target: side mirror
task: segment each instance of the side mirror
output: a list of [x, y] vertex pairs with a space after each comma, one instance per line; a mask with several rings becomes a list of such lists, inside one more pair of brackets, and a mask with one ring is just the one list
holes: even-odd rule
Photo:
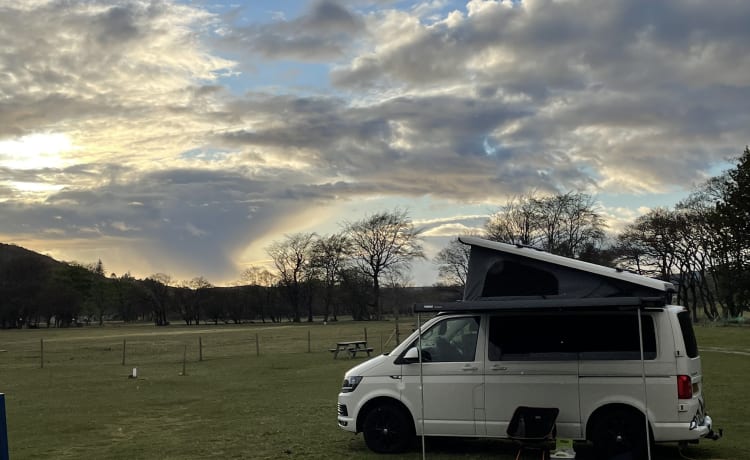
[[418, 351], [416, 347], [411, 347], [413, 348], [408, 349], [404, 355], [403, 358], [405, 362], [410, 363], [414, 363], [419, 362], [419, 356]]
[[[419, 362], [419, 356], [418, 352], [417, 347], [412, 347], [407, 350], [396, 362], [396, 364], [413, 364]], [[422, 362], [429, 362], [432, 360], [431, 355], [429, 352], [423, 349], [422, 352]]]

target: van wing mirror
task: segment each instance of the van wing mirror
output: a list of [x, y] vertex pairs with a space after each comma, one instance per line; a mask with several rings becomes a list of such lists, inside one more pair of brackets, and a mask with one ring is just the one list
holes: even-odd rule
[[[397, 364], [411, 364], [419, 362], [419, 356], [417, 347], [411, 347], [402, 355], [401, 359], [398, 360]], [[431, 356], [429, 352], [423, 349], [422, 352], [422, 362], [431, 362]]]
[[414, 363], [419, 362], [419, 358], [418, 351], [416, 347], [412, 347], [407, 350], [403, 357], [405, 362], [410, 363]]

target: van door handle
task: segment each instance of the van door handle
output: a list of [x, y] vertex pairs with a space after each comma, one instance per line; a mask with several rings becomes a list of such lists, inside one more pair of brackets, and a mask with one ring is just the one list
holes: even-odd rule
[[496, 371], [504, 371], [508, 369], [508, 368], [504, 366], [500, 366], [496, 365], [491, 367], [491, 370]]
[[478, 369], [478, 367], [466, 366], [462, 368], [462, 370], [467, 372], [470, 371], [477, 371]]

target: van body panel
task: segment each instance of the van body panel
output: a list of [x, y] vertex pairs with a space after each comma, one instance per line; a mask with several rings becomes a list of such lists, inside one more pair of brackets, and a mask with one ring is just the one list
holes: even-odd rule
[[557, 429], [559, 437], [581, 439], [577, 361], [527, 361], [523, 362], [503, 361], [487, 362], [485, 382], [486, 426], [488, 436], [506, 436], [506, 431], [514, 412], [518, 406], [555, 407], [560, 409], [557, 421]]
[[[475, 398], [475, 392], [483, 386], [483, 378], [479, 362], [471, 363], [423, 363], [424, 399], [425, 403], [424, 414], [424, 424], [425, 434], [434, 435], [472, 436], [476, 434], [475, 419], [475, 408], [482, 403]], [[409, 407], [413, 407], [418, 434], [421, 434], [421, 404], [419, 364], [403, 364], [401, 399], [410, 401]]]

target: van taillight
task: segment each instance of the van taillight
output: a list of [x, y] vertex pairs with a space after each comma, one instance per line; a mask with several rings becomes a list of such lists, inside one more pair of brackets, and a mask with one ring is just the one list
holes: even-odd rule
[[677, 375], [677, 381], [678, 399], [691, 399], [693, 395], [693, 391], [692, 382], [690, 376], [686, 375]]

